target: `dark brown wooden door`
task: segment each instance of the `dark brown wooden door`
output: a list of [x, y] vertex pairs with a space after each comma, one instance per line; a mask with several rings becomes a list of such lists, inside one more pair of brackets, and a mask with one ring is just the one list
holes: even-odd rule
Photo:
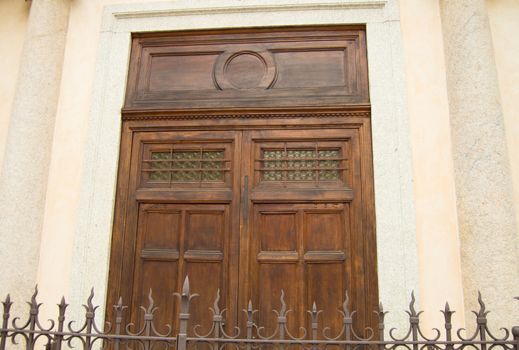
[[306, 323], [308, 313], [314, 301], [327, 316], [325, 326], [339, 331], [341, 319], [336, 311], [344, 300], [346, 289], [363, 288], [358, 276], [352, 279], [354, 266], [363, 260], [362, 248], [354, 234], [360, 213], [360, 207], [354, 197], [353, 188], [360, 187], [360, 160], [358, 137], [351, 129], [322, 129], [317, 130], [264, 130], [247, 132], [244, 137], [243, 154], [243, 169], [244, 179], [250, 178], [241, 185], [249, 193], [243, 206], [241, 238], [241, 272], [240, 276], [241, 306], [250, 298], [259, 310], [258, 321], [269, 330], [273, 330], [277, 320], [272, 310], [280, 307], [280, 293], [284, 292], [286, 302], [293, 311], [289, 320], [289, 326], [294, 330]]
[[177, 312], [173, 292], [180, 290], [185, 277], [190, 276], [192, 289], [201, 295], [193, 301], [193, 318], [204, 327], [211, 323], [207, 308], [211, 304], [219, 288], [222, 298], [222, 305], [236, 308], [238, 279], [239, 195], [241, 133], [233, 131], [211, 132], [193, 132], [138, 133], [133, 141], [130, 175], [130, 187], [133, 193], [128, 214], [129, 223], [123, 258], [122, 292], [131, 301], [132, 321], [137, 323], [139, 306], [148, 304], [148, 292], [152, 289], [154, 299], [161, 307], [157, 312], [158, 324], [169, 324]]
[[250, 299], [257, 310], [256, 320], [268, 333], [274, 326], [275, 318], [272, 309], [279, 309], [281, 291], [290, 310], [289, 327], [294, 335], [300, 326], [308, 325], [307, 311], [314, 301], [325, 316], [324, 324], [332, 333], [340, 328], [342, 318], [337, 311], [349, 290], [350, 308], [358, 310], [355, 319], [359, 327], [377, 325], [373, 312], [378, 302], [374, 221], [370, 118], [365, 37], [364, 27], [320, 27], [247, 29], [145, 34], [134, 36], [123, 121], [109, 283], [107, 318], [112, 319], [111, 306], [122, 296], [124, 302], [130, 304], [126, 320], [138, 323], [151, 288], [155, 300], [157, 324], [175, 324], [179, 308], [172, 292], [179, 292], [184, 278], [189, 276], [193, 292], [201, 295], [192, 301], [190, 321], [208, 331], [211, 321], [210, 307], [219, 289], [221, 309], [227, 308], [225, 327], [244, 326], [243, 310]]
[[[219, 290], [221, 296], [220, 307], [228, 307], [228, 325], [240, 324], [240, 312], [250, 299], [259, 310], [258, 321], [269, 330], [276, 325], [272, 309], [279, 309], [281, 291], [292, 312], [288, 325], [294, 329], [307, 322], [306, 312], [314, 302], [328, 315], [324, 325], [338, 331], [342, 322], [336, 310], [344, 300], [344, 292], [348, 288], [356, 306], [366, 306], [364, 273], [362, 269], [365, 263], [365, 240], [359, 235], [362, 215], [362, 202], [355, 194], [361, 192], [361, 154], [358, 129], [297, 129], [290, 130], [273, 129], [238, 131], [139, 132], [133, 137], [130, 167], [130, 202], [128, 207], [120, 290], [126, 300], [131, 300], [131, 321], [139, 323], [139, 306], [147, 304], [149, 290], [160, 308], [157, 312], [158, 324], [172, 323], [178, 310], [172, 293], [180, 290], [184, 277], [189, 276], [193, 292], [201, 294], [193, 302], [193, 322], [209, 328], [211, 320], [208, 309]], [[359, 318], [366, 316], [360, 309]]]

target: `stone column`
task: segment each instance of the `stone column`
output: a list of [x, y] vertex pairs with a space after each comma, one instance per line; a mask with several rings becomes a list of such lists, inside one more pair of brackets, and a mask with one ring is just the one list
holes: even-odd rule
[[514, 212], [512, 194], [512, 182], [506, 144], [504, 122], [502, 112], [490, 29], [484, 0], [441, 0], [442, 23], [446, 60], [448, 90], [458, 216], [459, 221], [463, 282], [466, 318], [468, 323], [473, 323], [474, 316], [469, 314], [469, 310], [477, 310], [477, 290], [481, 291], [488, 308], [493, 311], [489, 316], [498, 322], [500, 327], [508, 327], [518, 322], [517, 313], [510, 312], [514, 306], [513, 296], [519, 295], [519, 252], [517, 224]]
[[55, 118], [59, 93], [69, 11], [69, 0], [33, 0], [30, 11], [26, 37], [21, 57], [20, 68], [7, 137], [3, 162], [0, 175], [0, 274], [1, 278], [0, 291], [2, 298], [9, 292], [17, 305], [23, 307], [24, 301], [28, 299], [36, 282], [41, 231], [44, 214], [46, 190]]

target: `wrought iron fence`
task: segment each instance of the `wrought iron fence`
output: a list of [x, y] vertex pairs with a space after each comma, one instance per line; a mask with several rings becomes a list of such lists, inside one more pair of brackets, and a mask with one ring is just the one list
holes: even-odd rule
[[220, 296], [218, 292], [212, 307], [209, 307], [212, 323], [211, 329], [205, 334], [199, 334], [200, 325], [190, 325], [190, 300], [199, 295], [190, 293], [188, 277], [186, 278], [181, 293], [174, 293], [180, 300], [180, 311], [178, 317], [178, 332], [174, 333], [170, 325], [164, 325], [168, 332], [162, 333], [158, 331], [154, 321], [154, 315], [157, 310], [150, 290], [148, 307], [142, 307], [143, 317], [140, 330], [132, 331], [134, 324], [123, 324], [123, 318], [126, 308], [121, 298], [114, 307], [115, 320], [113, 324], [106, 322], [102, 330], [96, 323], [95, 316], [98, 306], [94, 306], [92, 302], [94, 296], [93, 289], [85, 305], [85, 320], [81, 326], [74, 328], [74, 321], [66, 322], [66, 310], [68, 306], [63, 297], [58, 307], [59, 311], [57, 321], [51, 319], [48, 328], [41, 325], [39, 315], [41, 304], [37, 302], [37, 288], [29, 303], [29, 315], [26, 321], [22, 323], [19, 317], [11, 318], [10, 311], [13, 304], [8, 295], [3, 303], [3, 318], [0, 330], [0, 350], [8, 349], [11, 342], [28, 350], [38, 349], [57, 350], [70, 347], [77, 348], [78, 342], [83, 350], [100, 349], [127, 350], [154, 350], [158, 349], [171, 350], [203, 349], [214, 350], [252, 350], [277, 349], [326, 350], [330, 349], [351, 350], [489, 350], [497, 348], [501, 350], [519, 350], [519, 327], [513, 327], [511, 331], [505, 328], [500, 329], [501, 334], [497, 337], [487, 326], [487, 316], [488, 312], [480, 294], [478, 296], [479, 310], [475, 312], [475, 329], [471, 335], [465, 335], [465, 329], [454, 330], [451, 321], [453, 312], [447, 303], [442, 311], [444, 318], [443, 330], [433, 329], [433, 337], [426, 337], [420, 326], [420, 316], [422, 312], [415, 309], [415, 298], [412, 294], [408, 311], [408, 329], [399, 337], [395, 328], [386, 329], [385, 318], [387, 313], [380, 303], [379, 310], [374, 311], [378, 318], [378, 330], [367, 328], [364, 336], [357, 333], [354, 327], [354, 311], [350, 311], [347, 292], [340, 312], [342, 319], [342, 327], [337, 334], [330, 335], [330, 329], [326, 327], [319, 332], [322, 312], [314, 303], [312, 309], [307, 311], [312, 325], [309, 330], [301, 327], [301, 336], [292, 335], [287, 324], [288, 311], [282, 290], [279, 310], [274, 310], [277, 322], [275, 330], [269, 334], [264, 334], [265, 328], [254, 321], [256, 311], [250, 301], [245, 311], [247, 322], [243, 332], [236, 326], [230, 335], [225, 326], [225, 309], [220, 309], [219, 302]]

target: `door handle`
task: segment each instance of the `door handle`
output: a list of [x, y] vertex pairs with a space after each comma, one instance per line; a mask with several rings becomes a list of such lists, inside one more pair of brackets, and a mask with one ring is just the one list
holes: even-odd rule
[[244, 176], [244, 188], [242, 194], [242, 202], [243, 220], [245, 227], [248, 223], [249, 212], [248, 193], [248, 176]]

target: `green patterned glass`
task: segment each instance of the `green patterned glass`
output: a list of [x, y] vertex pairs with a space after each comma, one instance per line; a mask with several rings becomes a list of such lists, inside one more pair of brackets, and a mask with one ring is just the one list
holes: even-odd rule
[[151, 152], [151, 167], [152, 171], [149, 172], [149, 181], [154, 182], [220, 182], [224, 181], [224, 151], [215, 150], [205, 151], [179, 151]]
[[336, 149], [324, 150], [300, 149], [290, 149], [286, 150], [263, 150], [263, 181], [287, 181], [291, 182], [312, 181], [335, 181], [340, 179], [340, 150]]

